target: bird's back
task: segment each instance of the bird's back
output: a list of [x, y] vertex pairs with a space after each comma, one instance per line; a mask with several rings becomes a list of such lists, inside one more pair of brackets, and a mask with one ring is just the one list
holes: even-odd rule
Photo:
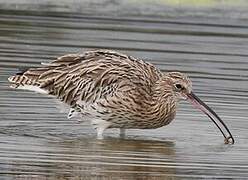
[[9, 77], [9, 81], [14, 84], [14, 87], [19, 88], [32, 90], [53, 95], [73, 107], [78, 101], [82, 101], [92, 103], [99, 99], [109, 96], [114, 96], [116, 92], [133, 92], [134, 97], [138, 101], [147, 96], [151, 93], [151, 89], [155, 82], [162, 76], [161, 72], [152, 65], [143, 61], [114, 51], [102, 50], [84, 52], [83, 54], [69, 54], [61, 57], [50, 63], [43, 63], [43, 67], [36, 68], [32, 68], [22, 73]]

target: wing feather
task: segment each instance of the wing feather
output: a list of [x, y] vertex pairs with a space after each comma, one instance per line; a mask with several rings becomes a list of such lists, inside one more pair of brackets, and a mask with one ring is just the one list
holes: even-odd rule
[[69, 105], [74, 105], [79, 100], [92, 102], [99, 98], [103, 98], [111, 94], [119, 87], [126, 91], [130, 89], [130, 85], [134, 88], [138, 88], [140, 92], [148, 93], [150, 92], [149, 87], [151, 88], [152, 86], [158, 79], [162, 75], [160, 71], [156, 69], [153, 65], [126, 55], [114, 51], [102, 50], [98, 50], [94, 51], [90, 51], [82, 54], [69, 54], [58, 58], [50, 63], [43, 63], [43, 67], [35, 68], [31, 68], [21, 75], [16, 75], [9, 78], [9, 81], [17, 86], [24, 85], [26, 84], [36, 86], [47, 91]]

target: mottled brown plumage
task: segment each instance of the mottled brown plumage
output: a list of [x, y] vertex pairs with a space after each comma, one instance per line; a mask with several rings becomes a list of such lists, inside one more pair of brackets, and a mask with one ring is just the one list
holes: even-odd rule
[[9, 81], [14, 84], [14, 87], [32, 90], [53, 95], [71, 107], [68, 118], [79, 116], [83, 119], [90, 119], [98, 133], [98, 137], [102, 137], [103, 131], [107, 128], [114, 128], [127, 129], [131, 128], [144, 129], [158, 128], [168, 124], [174, 119], [178, 103], [180, 99], [194, 99], [192, 92], [192, 84], [187, 76], [179, 72], [175, 72], [163, 73], [154, 66], [139, 59], [113, 51], [103, 50], [84, 52], [83, 54], [71, 54], [60, 57], [56, 60], [50, 63], [43, 63], [43, 67], [35, 68], [31, 68], [23, 73], [10, 77]]

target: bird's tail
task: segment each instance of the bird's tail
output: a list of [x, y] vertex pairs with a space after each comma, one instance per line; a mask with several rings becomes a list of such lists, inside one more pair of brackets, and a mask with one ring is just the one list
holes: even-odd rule
[[30, 90], [33, 91], [40, 92], [38, 93], [54, 94], [55, 89], [54, 84], [55, 79], [59, 77], [59, 79], [63, 79], [67, 74], [67, 72], [64, 72], [62, 69], [76, 64], [82, 61], [83, 59], [80, 54], [67, 54], [69, 55], [62, 56], [58, 58], [50, 63], [42, 63], [43, 67], [33, 68], [27, 69], [24, 71], [20, 72], [13, 76], [10, 76], [8, 79], [9, 82], [12, 83], [11, 87], [13, 88]]
[[8, 79], [8, 80], [11, 84], [10, 86], [11, 88], [20, 89], [24, 89], [33, 91], [45, 94], [49, 93], [47, 91], [47, 90], [41, 88], [41, 83], [39, 82], [39, 78], [42, 73], [47, 69], [44, 68], [31, 68], [25, 71], [16, 73], [16, 75], [10, 76]]

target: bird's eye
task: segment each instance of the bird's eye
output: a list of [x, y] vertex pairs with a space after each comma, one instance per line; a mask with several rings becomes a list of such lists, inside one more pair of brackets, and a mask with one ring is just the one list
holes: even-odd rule
[[182, 85], [181, 84], [177, 84], [175, 85], [178, 90], [180, 90], [184, 89]]

